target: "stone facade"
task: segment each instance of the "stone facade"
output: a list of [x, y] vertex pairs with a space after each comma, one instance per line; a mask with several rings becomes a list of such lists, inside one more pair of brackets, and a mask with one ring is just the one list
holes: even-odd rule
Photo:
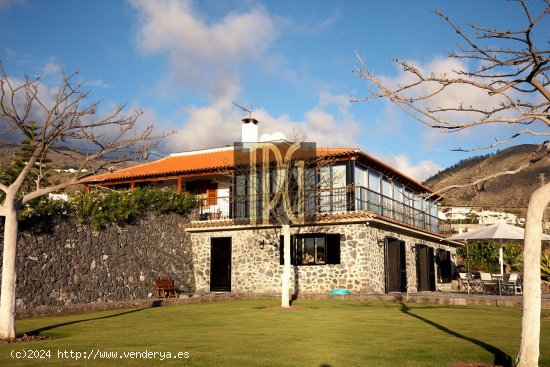
[[130, 225], [123, 226], [111, 225], [99, 231], [95, 231], [87, 225], [78, 224], [75, 220], [56, 220], [50, 234], [34, 235], [23, 232], [19, 236], [17, 259], [17, 281], [16, 300], [18, 310], [32, 309], [41, 306], [57, 306], [85, 303], [143, 299], [152, 297], [154, 293], [154, 280], [158, 277], [170, 277], [175, 280], [175, 284], [182, 292], [195, 292], [194, 272], [191, 247], [188, 235], [185, 231], [185, 220], [180, 215], [165, 215], [150, 214]]
[[[435, 249], [450, 250], [453, 264], [456, 260], [456, 252], [454, 248], [430, 240], [421, 240], [405, 232], [397, 232], [386, 229], [369, 226], [364, 223], [320, 224], [309, 227], [291, 227], [291, 233], [340, 233], [340, 264], [293, 266], [291, 285], [291, 290], [294, 294], [307, 293], [325, 293], [331, 289], [342, 288], [361, 293], [385, 293], [385, 270], [384, 247], [378, 245], [379, 239], [390, 237], [405, 241], [406, 251], [407, 287], [408, 292], [417, 292], [416, 244], [422, 243]], [[231, 291], [238, 293], [280, 293], [283, 267], [280, 263], [279, 240], [280, 230], [272, 229], [228, 227], [224, 230], [194, 231], [191, 235], [197, 292], [210, 292], [210, 263], [211, 237], [230, 237], [232, 250], [231, 265]], [[450, 290], [450, 283], [438, 283], [436, 287], [440, 290]], [[266, 243], [265, 248], [261, 250], [258, 244], [261, 239]]]

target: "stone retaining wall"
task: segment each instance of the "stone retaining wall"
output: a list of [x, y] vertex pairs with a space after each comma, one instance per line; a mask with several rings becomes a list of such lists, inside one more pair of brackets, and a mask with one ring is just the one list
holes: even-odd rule
[[177, 287], [184, 292], [195, 292], [195, 285], [191, 246], [188, 235], [185, 231], [185, 218], [174, 214], [149, 214], [130, 225], [110, 225], [97, 232], [87, 225], [80, 224], [72, 220], [55, 220], [51, 233], [38, 235], [20, 233], [17, 258], [17, 282], [16, 299], [18, 312], [43, 306], [63, 306], [72, 304], [95, 303], [152, 298], [154, 291], [154, 280], [158, 277], [172, 277]]

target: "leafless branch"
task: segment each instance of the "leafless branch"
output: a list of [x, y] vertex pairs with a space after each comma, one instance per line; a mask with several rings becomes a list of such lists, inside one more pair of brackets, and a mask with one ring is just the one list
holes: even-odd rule
[[[105, 115], [99, 111], [100, 102], [96, 101], [88, 102], [89, 92], [84, 90], [84, 83], [76, 80], [77, 73], [67, 74], [62, 71], [62, 81], [50, 99], [43, 95], [40, 78], [31, 78], [27, 75], [21, 83], [11, 79], [0, 65], [0, 132], [19, 131], [34, 149], [32, 156], [25, 165], [18, 177], [11, 183], [0, 187], [7, 195], [5, 200], [14, 200], [23, 183], [32, 172], [36, 187], [32, 192], [25, 193], [20, 200], [21, 204], [38, 197], [78, 183], [91, 173], [85, 172], [89, 167], [92, 172], [114, 161], [123, 161], [138, 155], [142, 145], [146, 143], [149, 148], [155, 147], [166, 134], [155, 135], [152, 125], [138, 129], [137, 124], [144, 112], [137, 110], [129, 114], [125, 113], [125, 104], [121, 104]], [[56, 164], [47, 167], [43, 164], [48, 151], [65, 151], [66, 157], [78, 161], [75, 173], [55, 184], [42, 185], [46, 176], [55, 168]], [[32, 125], [38, 126], [38, 132]]]
[[[461, 60], [477, 61], [479, 66], [475, 70], [459, 69], [440, 74], [425, 72], [409, 62], [394, 58], [390, 59], [404, 72], [407, 82], [393, 86], [373, 73], [367, 65], [364, 57], [357, 55], [359, 64], [352, 70], [356, 76], [367, 81], [374, 86], [367, 97], [361, 98], [351, 97], [352, 102], [361, 102], [379, 99], [387, 99], [409, 116], [429, 127], [448, 132], [457, 132], [467, 128], [486, 125], [505, 124], [531, 125], [535, 122], [540, 122], [545, 127], [550, 127], [550, 92], [548, 88], [550, 84], [550, 51], [538, 48], [534, 43], [533, 32], [541, 26], [542, 21], [550, 12], [550, 3], [546, 0], [544, 10], [536, 16], [531, 13], [524, 0], [518, 0], [527, 23], [522, 29], [502, 31], [470, 24], [473, 36], [464, 31], [442, 12], [438, 10], [433, 11], [440, 17], [457, 33], [465, 44], [458, 46], [461, 53], [451, 52], [448, 57]], [[452, 87], [470, 88], [491, 98], [493, 105], [484, 101], [477, 105], [466, 105], [459, 100], [455, 103], [441, 106], [433, 104], [437, 97], [445, 97]], [[467, 151], [486, 149], [513, 142], [521, 136], [528, 135], [542, 137], [550, 135], [547, 131], [530, 128], [521, 131], [494, 143], [479, 147], [456, 150]], [[498, 47], [500, 41], [503, 47]]]

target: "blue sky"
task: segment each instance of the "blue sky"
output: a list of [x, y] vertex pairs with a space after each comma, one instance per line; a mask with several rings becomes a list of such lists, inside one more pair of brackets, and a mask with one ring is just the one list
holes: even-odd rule
[[[358, 64], [356, 52], [364, 56], [368, 64], [376, 73], [389, 79], [399, 80], [399, 72], [389, 60], [391, 56], [414, 61], [425, 67], [444, 68], [447, 62], [446, 55], [460, 41], [452, 29], [431, 11], [439, 8], [464, 29], [468, 22], [502, 28], [524, 25], [518, 4], [498, 0], [427, 1], [258, 1], [244, 0], [164, 1], [128, 0], [62, 1], [0, 0], [0, 58], [8, 74], [16, 78], [25, 73], [44, 76], [44, 83], [53, 86], [60, 69], [79, 72], [79, 78], [86, 80], [94, 98], [103, 100], [103, 109], [124, 101], [131, 107], [144, 109], [143, 124], [153, 123], [159, 131], [177, 130], [162, 146], [163, 153], [227, 145], [239, 139], [241, 112], [231, 101], [252, 107], [262, 133], [284, 132], [289, 137], [302, 136], [323, 146], [359, 147], [420, 180], [468, 156], [451, 149], [472, 146], [510, 135], [508, 126], [455, 134], [446, 134], [432, 130], [407, 117], [386, 102], [350, 103], [349, 96], [367, 96], [368, 85], [350, 72]], [[550, 25], [543, 24], [544, 38], [550, 33]], [[542, 1], [527, 1], [540, 10]]]

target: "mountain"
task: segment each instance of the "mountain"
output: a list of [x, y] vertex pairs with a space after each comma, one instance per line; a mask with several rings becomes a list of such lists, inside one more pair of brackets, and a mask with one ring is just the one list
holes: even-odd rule
[[[454, 189], [444, 194], [446, 204], [455, 205], [481, 206], [493, 209], [524, 213], [531, 193], [541, 185], [541, 173], [545, 178], [544, 183], [550, 181], [550, 157], [545, 157], [544, 159], [524, 170], [514, 175], [507, 175], [491, 179], [477, 185], [473, 185], [462, 188]], [[508, 170], [513, 170], [523, 163], [528, 162], [537, 146], [533, 145], [518, 145], [492, 154], [475, 157], [464, 160], [442, 171], [425, 181], [424, 184], [436, 192], [448, 186], [466, 184], [491, 175]]]

